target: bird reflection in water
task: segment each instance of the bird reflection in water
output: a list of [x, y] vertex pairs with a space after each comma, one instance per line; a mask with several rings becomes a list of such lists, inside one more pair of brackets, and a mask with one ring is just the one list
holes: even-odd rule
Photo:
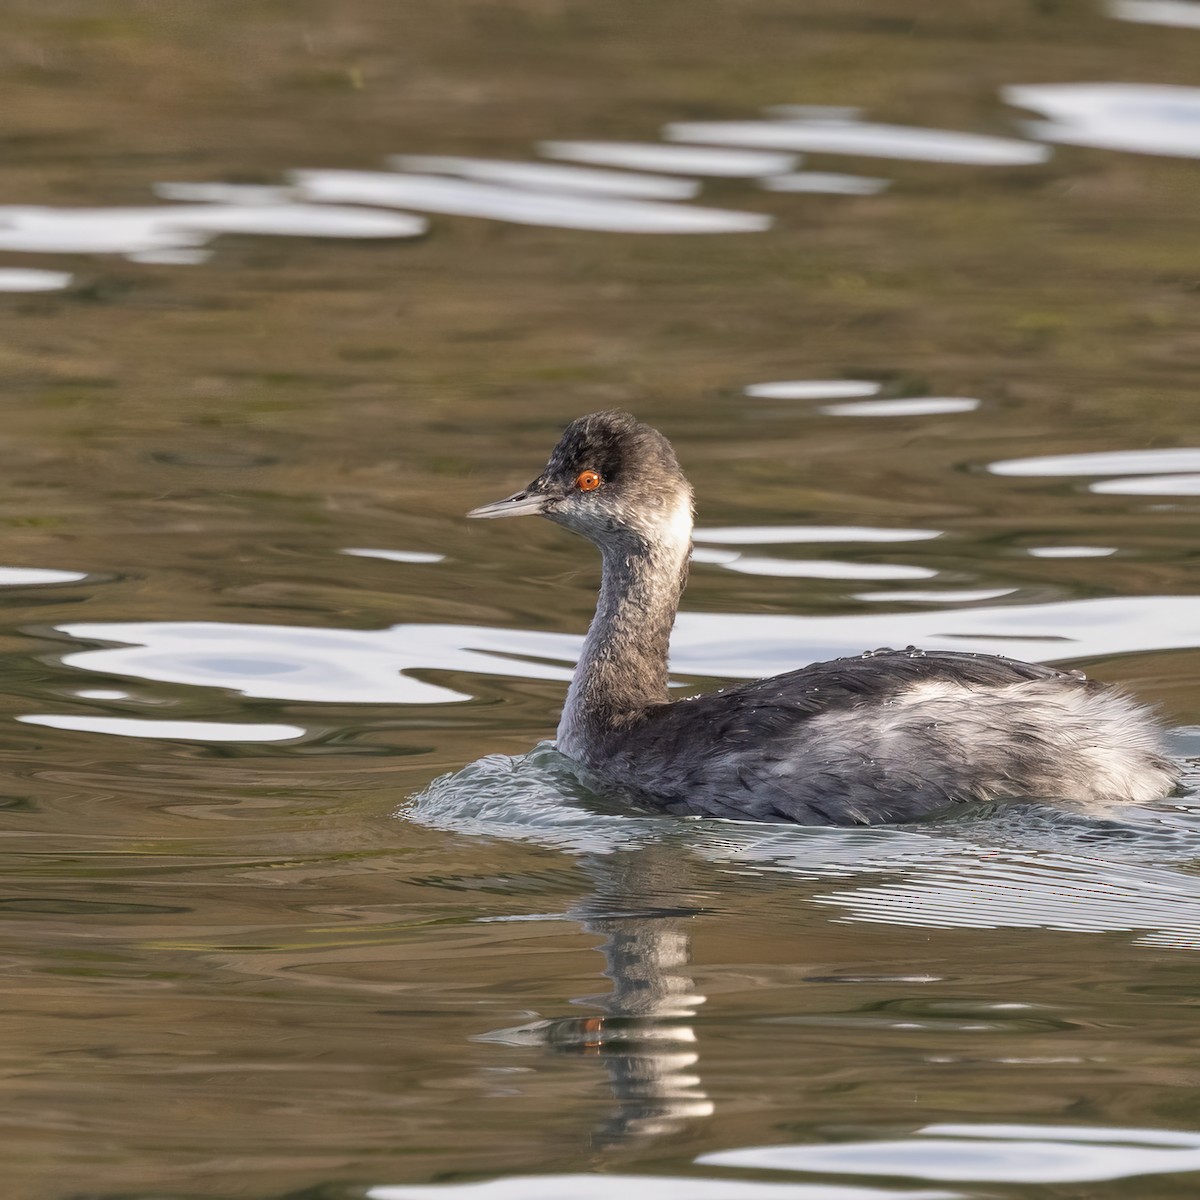
[[598, 1058], [607, 1069], [616, 1107], [592, 1135], [599, 1145], [666, 1136], [714, 1112], [696, 1071], [699, 1056], [696, 1033], [689, 1020], [706, 997], [697, 993], [690, 971], [691, 947], [690, 921], [703, 911], [695, 894], [688, 894], [682, 877], [686, 868], [677, 849], [667, 845], [589, 857], [583, 865], [596, 884], [594, 892], [569, 913], [587, 931], [604, 936], [605, 976], [613, 982], [608, 993], [577, 998], [574, 1002], [598, 1009], [597, 1015], [546, 1020], [485, 1035], [483, 1040], [523, 1046], [542, 1045], [554, 1053]]

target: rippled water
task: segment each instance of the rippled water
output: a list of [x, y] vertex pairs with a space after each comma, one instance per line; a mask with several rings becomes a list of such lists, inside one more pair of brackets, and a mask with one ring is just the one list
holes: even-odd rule
[[[4, 888], [0, 901], [6, 987], [4, 1195], [31, 1200], [689, 1197], [698, 1200], [1193, 1196], [1200, 1167], [1195, 991], [1200, 939], [1200, 640], [1196, 302], [1197, 4], [1174, 0], [994, 9], [758, 1], [734, 6], [515, 4], [188, 7], [64, 2], [4, 12], [7, 101], [0, 249], [5, 424], [0, 439]], [[1187, 773], [1181, 792], [1153, 808], [1080, 813], [1030, 799], [907, 828], [795, 829], [661, 818], [625, 809], [546, 744], [595, 598], [594, 554], [544, 521], [469, 525], [462, 513], [529, 480], [567, 419], [613, 405], [632, 409], [670, 434], [700, 498], [695, 556], [671, 663], [679, 694], [888, 644], [970, 649], [1071, 664], [1159, 704]]]

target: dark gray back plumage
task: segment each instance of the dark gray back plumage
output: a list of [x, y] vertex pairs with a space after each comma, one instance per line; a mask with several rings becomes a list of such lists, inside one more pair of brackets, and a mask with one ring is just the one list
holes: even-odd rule
[[[711, 694], [646, 709], [610, 735], [605, 749], [609, 765], [640, 795], [639, 764], [655, 759], [651, 802], [670, 811], [740, 819], [833, 825], [918, 819], [962, 800], [989, 798], [979, 785], [996, 753], [992, 741], [973, 731], [974, 744], [965, 755], [952, 728], [929, 722], [880, 754], [870, 715], [900, 702], [919, 684], [947, 683], [985, 691], [1035, 681], [1070, 690], [1101, 691], [1101, 686], [1078, 675], [1000, 657], [959, 652], [880, 649], [865, 656], [832, 660]], [[1004, 746], [1000, 768], [1023, 795], [1038, 793], [1036, 729], [1018, 730], [1030, 741], [1027, 755]], [[819, 718], [847, 714], [835, 731], [822, 734]], [[995, 731], [1007, 744], [1011, 730]]]

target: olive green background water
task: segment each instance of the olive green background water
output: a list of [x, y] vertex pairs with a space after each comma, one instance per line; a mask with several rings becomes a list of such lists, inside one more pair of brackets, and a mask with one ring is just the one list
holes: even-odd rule
[[[935, 1122], [1198, 1131], [1196, 990], [1200, 921], [1194, 790], [1123, 823], [981, 813], [934, 833], [793, 835], [766, 850], [687, 826], [656, 828], [648, 850], [626, 850], [628, 816], [599, 816], [600, 843], [555, 848], [532, 809], [530, 836], [410, 819], [409, 796], [486, 753], [522, 754], [554, 730], [564, 666], [513, 636], [501, 665], [477, 671], [439, 648], [479, 645], [479, 630], [580, 634], [590, 616], [597, 571], [589, 548], [543, 522], [468, 527], [461, 513], [531, 479], [565, 420], [598, 407], [627, 407], [668, 432], [697, 490], [702, 525], [839, 524], [943, 530], [933, 542], [819, 547], [810, 557], [928, 567], [945, 587], [1012, 589], [999, 604], [1068, 604], [1032, 627], [1065, 647], [1094, 600], [1129, 598], [1115, 644], [1159, 647], [1071, 661], [1162, 706], [1182, 755], [1200, 718], [1195, 497], [1099, 495], [1078, 477], [1004, 477], [985, 469], [998, 459], [1196, 444], [1200, 225], [1196, 161], [1063, 147], [1043, 166], [982, 168], [813, 156], [814, 167], [886, 175], [881, 197], [772, 195], [743, 180], [707, 184], [703, 202], [775, 215], [770, 233], [705, 237], [613, 235], [436, 216], [425, 239], [376, 242], [226, 237], [195, 267], [6, 253], [0, 265], [72, 270], [65, 292], [0, 296], [0, 563], [87, 573], [80, 583], [0, 590], [4, 1028], [0, 1052], [3, 1194], [15, 1198], [363, 1196], [365, 1187], [588, 1172], [1032, 1196], [1192, 1196], [1197, 1175], [1128, 1173], [1110, 1182], [890, 1170], [880, 1185], [839, 1167], [789, 1175], [696, 1163], [701, 1154], [764, 1145], [823, 1146], [906, 1138]], [[774, 103], [860, 104], [873, 119], [1012, 136], [1018, 115], [997, 98], [1003, 84], [1082, 81], [1199, 82], [1200, 33], [1114, 21], [1089, 4], [833, 2], [267, 2], [203, 5], [10, 0], [0, 5], [1, 202], [58, 206], [144, 205], [164, 179], [274, 182], [296, 167], [376, 169], [390, 152], [527, 157], [540, 138], [655, 138], [666, 120], [748, 117]], [[213, 687], [62, 662], [97, 641], [60, 626], [177, 621], [371, 633], [398, 624], [432, 655], [413, 676], [464, 696], [457, 704], [241, 694], [212, 666]], [[928, 606], [858, 598], [904, 585], [750, 575], [697, 565], [686, 613], [873, 618], [871, 646], [898, 639], [887, 620]], [[860, 420], [742, 394], [755, 381], [877, 378], [890, 394], [978, 397], [971, 414]], [[17, 723], [45, 713], [298, 725], [305, 737], [269, 745], [115, 736]], [[440, 562], [398, 563], [343, 555], [355, 546], [442, 554]], [[1031, 547], [1116, 547], [1106, 558], [1035, 558]], [[746, 673], [797, 665], [746, 647]], [[525, 812], [521, 780], [499, 796]]]

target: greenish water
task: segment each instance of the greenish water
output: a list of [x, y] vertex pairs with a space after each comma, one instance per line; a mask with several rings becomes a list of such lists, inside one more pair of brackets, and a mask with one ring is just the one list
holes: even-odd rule
[[[5, 109], [1, 185], [1, 284], [0, 307], [0, 653], [4, 1149], [5, 1196], [33, 1200], [672, 1196], [717, 1200], [842, 1200], [890, 1196], [1191, 1197], [1200, 1167], [1196, 982], [1200, 936], [1200, 614], [1196, 572], [1200, 246], [1195, 93], [1101, 94], [1069, 128], [1027, 130], [1072, 92], [1038, 96], [1040, 116], [1001, 97], [1014, 84], [1199, 84], [1200, 29], [1131, 22], [1076, 4], [739, 3], [247, 3], [234, 7], [62, 2], [0, 4]], [[1184, 791], [1154, 809], [1087, 817], [1029, 803], [912, 829], [782, 830], [653, 819], [583, 799], [546, 749], [597, 582], [592, 550], [544, 522], [474, 526], [462, 514], [527, 482], [570, 417], [619, 405], [669, 434], [698, 493], [699, 549], [673, 651], [679, 683], [706, 687], [885, 644], [952, 645], [1071, 663], [1160, 705], [1190, 773]], [[861, 120], [1007, 139], [968, 145], [992, 164], [888, 158], [906, 133], [879, 131], [885, 154], [812, 152], [802, 169], [886, 181], [873, 195], [773, 191], [752, 177], [706, 177], [697, 197], [631, 210], [548, 192], [425, 188], [422, 208], [319, 206], [296, 190], [265, 195], [286, 213], [139, 217], [165, 182], [297, 185], [293, 171], [384, 172], [395, 153], [532, 161], [542, 140], [659, 142], [668, 123], [785, 122], [762, 109], [782, 104], [862, 107]], [[567, 225], [677, 221], [695, 206], [743, 215], [746, 233], [623, 233]], [[401, 210], [429, 219], [422, 236], [351, 236]], [[796, 137], [864, 136], [804, 113]], [[855, 391], [759, 385], [860, 380]]]

